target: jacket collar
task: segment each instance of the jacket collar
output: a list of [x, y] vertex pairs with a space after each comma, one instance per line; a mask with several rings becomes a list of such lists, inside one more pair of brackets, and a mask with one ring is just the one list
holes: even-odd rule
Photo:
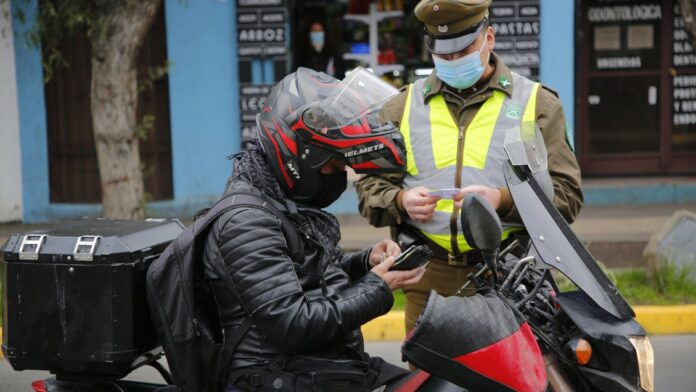
[[424, 101], [427, 103], [433, 96], [440, 94], [445, 90], [450, 93], [455, 95], [468, 96], [477, 91], [494, 90], [498, 90], [510, 96], [513, 88], [511, 71], [509, 69], [494, 52], [491, 52], [491, 58], [490, 62], [494, 67], [494, 72], [488, 80], [479, 82], [476, 86], [463, 90], [459, 90], [445, 84], [437, 77], [435, 69], [426, 79], [423, 90]]

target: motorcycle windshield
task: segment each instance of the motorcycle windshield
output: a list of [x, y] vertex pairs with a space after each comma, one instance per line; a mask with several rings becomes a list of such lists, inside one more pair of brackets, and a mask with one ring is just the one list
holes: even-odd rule
[[[517, 133], [517, 135], [506, 135], [506, 141], [510, 141], [510, 145], [505, 146], [510, 162], [505, 168], [505, 177], [513, 199], [525, 227], [543, 263], [558, 270], [571, 280], [578, 288], [584, 292], [599, 306], [611, 314], [621, 319], [633, 318], [635, 314], [631, 308], [602, 270], [593, 257], [574, 233], [537, 182], [533, 173], [533, 168], [540, 170], [540, 162], [546, 162], [547, 158], [540, 156], [540, 151], [546, 152], [541, 134], [535, 126], [531, 128], [522, 126], [508, 130], [508, 133]], [[529, 132], [524, 129], [534, 129], [534, 136]]]

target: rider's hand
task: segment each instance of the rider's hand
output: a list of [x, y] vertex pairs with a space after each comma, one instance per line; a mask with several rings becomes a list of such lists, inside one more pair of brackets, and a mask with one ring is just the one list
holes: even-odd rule
[[401, 199], [401, 203], [404, 209], [412, 220], [416, 222], [426, 222], [432, 219], [437, 201], [440, 200], [440, 197], [432, 196], [428, 196], [429, 189], [421, 186], [410, 189], [402, 193]]
[[488, 201], [488, 202], [494, 210], [498, 210], [500, 206], [501, 202], [501, 192], [498, 188], [494, 188], [482, 185], [472, 185], [463, 188], [454, 198], [454, 204], [456, 208], [461, 208], [463, 199], [468, 193], [474, 193], [478, 194]]
[[389, 239], [386, 239], [373, 246], [369, 256], [369, 266], [373, 267], [385, 260], [389, 256], [396, 257], [401, 254], [400, 246], [395, 242]]
[[418, 283], [422, 277], [425, 271], [425, 267], [419, 267], [406, 271], [388, 271], [393, 266], [395, 259], [394, 257], [390, 256], [382, 262], [371, 269], [371, 271], [381, 277], [385, 281], [392, 291]]

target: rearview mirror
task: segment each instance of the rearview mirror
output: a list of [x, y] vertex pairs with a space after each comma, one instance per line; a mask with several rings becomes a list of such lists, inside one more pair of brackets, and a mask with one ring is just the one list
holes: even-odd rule
[[481, 195], [470, 193], [465, 196], [461, 211], [461, 220], [462, 230], [468, 244], [474, 248], [481, 250], [485, 258], [487, 254], [496, 254], [501, 243], [502, 237], [502, 228], [500, 220], [497, 214], [486, 200]]

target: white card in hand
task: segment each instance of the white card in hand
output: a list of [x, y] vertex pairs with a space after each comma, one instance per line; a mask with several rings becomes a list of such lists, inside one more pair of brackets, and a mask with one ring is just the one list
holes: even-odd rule
[[455, 195], [456, 195], [462, 190], [459, 188], [445, 188], [447, 189], [434, 190], [429, 192], [429, 196], [433, 196], [440, 197], [444, 199], [453, 199]]

